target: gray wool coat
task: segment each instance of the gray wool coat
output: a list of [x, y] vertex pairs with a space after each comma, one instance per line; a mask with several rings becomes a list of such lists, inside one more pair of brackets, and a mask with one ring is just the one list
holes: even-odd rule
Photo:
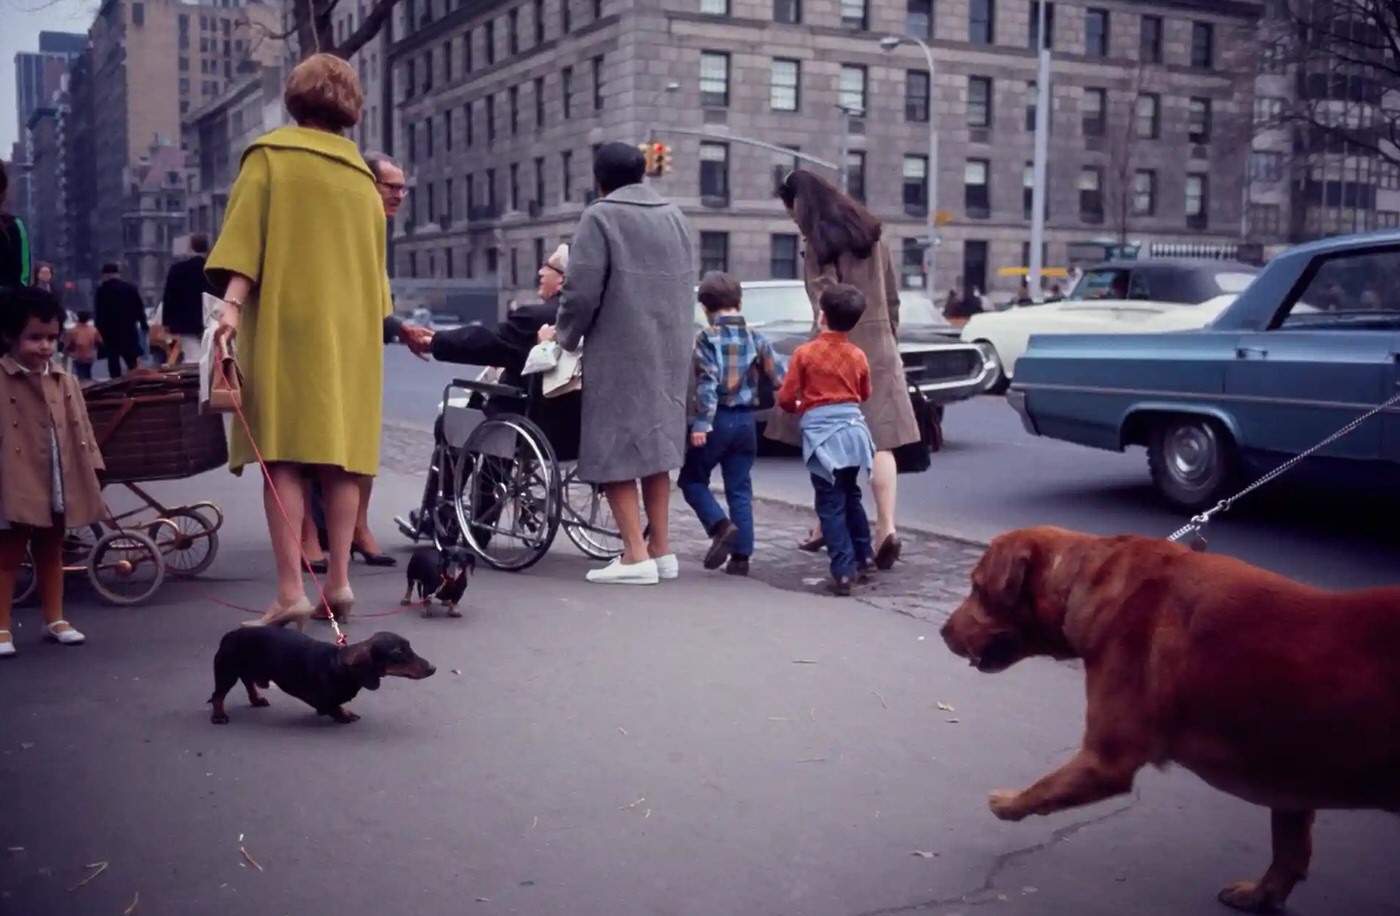
[[558, 343], [570, 352], [582, 345], [583, 397], [578, 477], [589, 483], [624, 482], [678, 469], [683, 464], [694, 333], [696, 257], [691, 226], [679, 209], [645, 185], [630, 185], [599, 199], [585, 210], [572, 242], [556, 325]]

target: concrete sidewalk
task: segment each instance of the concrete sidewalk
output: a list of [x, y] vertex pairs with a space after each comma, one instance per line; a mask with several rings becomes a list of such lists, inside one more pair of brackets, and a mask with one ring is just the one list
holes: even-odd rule
[[[700, 571], [687, 559], [681, 580], [651, 588], [597, 587], [581, 582], [588, 563], [561, 537], [558, 552], [524, 575], [482, 572], [471, 583], [464, 620], [364, 616], [398, 609], [402, 572], [355, 569], [361, 616], [351, 627], [352, 640], [386, 628], [405, 635], [440, 671], [426, 682], [392, 681], [352, 703], [363, 721], [338, 727], [273, 689], [271, 709], [251, 710], [233, 693], [228, 727], [207, 722], [213, 649], [242, 616], [210, 599], [260, 607], [272, 582], [256, 479], [217, 474], [151, 488], [166, 502], [213, 498], [229, 513], [218, 562], [201, 581], [173, 581], [146, 607], [97, 606], [75, 588], [70, 615], [91, 639], [79, 650], [40, 645], [32, 610], [18, 636], [20, 656], [0, 669], [0, 915], [120, 914], [140, 895], [134, 914], [524, 914], [546, 916], [968, 913], [981, 903], [1011, 914], [1219, 914], [1218, 886], [1260, 873], [1268, 857], [1268, 814], [1205, 788], [1186, 773], [1144, 773], [1137, 796], [1015, 826], [998, 823], [985, 809], [988, 789], [1027, 784], [1070, 754], [1082, 729], [1082, 676], [1073, 668], [1036, 660], [995, 678], [977, 674], [944, 650], [933, 623], [854, 599], [832, 599]], [[1349, 814], [1321, 818], [1312, 879], [1294, 895], [1296, 913], [1394, 913], [1390, 868], [1400, 829], [1389, 815]], [[376, 487], [374, 526], [387, 547], [402, 547], [389, 518], [417, 500], [420, 478], [387, 471]]]

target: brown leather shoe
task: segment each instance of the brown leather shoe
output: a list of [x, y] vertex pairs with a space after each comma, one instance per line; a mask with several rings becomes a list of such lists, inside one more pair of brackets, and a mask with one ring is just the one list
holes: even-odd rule
[[874, 562], [877, 569], [882, 570], [890, 570], [901, 555], [902, 545], [897, 535], [891, 534], [885, 538], [877, 549]]

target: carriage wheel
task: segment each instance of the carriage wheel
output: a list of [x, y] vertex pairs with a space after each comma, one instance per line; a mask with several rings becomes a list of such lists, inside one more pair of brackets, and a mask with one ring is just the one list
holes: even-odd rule
[[221, 528], [224, 521], [224, 515], [220, 507], [215, 503], [208, 501], [201, 501], [172, 511], [169, 515], [186, 512], [194, 513], [203, 519], [211, 530], [216, 531]]
[[174, 510], [148, 527], [147, 532], [162, 554], [166, 567], [177, 575], [196, 576], [207, 570], [216, 557], [219, 543], [216, 529], [202, 511], [192, 508]]
[[13, 601], [14, 605], [20, 605], [30, 600], [37, 590], [37, 575], [35, 574], [34, 563], [31, 551], [27, 547], [15, 580], [13, 594]]
[[610, 507], [600, 488], [577, 478], [576, 467], [572, 467], [565, 475], [563, 483], [563, 516], [561, 524], [567, 536], [582, 553], [593, 559], [607, 561], [623, 555], [623, 543]]
[[119, 605], [132, 605], [146, 600], [158, 590], [163, 582], [165, 571], [165, 564], [159, 548], [152, 539], [136, 530], [120, 530], [107, 533], [98, 541], [88, 561], [89, 578], [95, 590], [108, 602]]
[[551, 446], [540, 428], [524, 417], [513, 416], [489, 419], [476, 426], [464, 444], [457, 474], [456, 504], [459, 527], [469, 546], [491, 567], [506, 571], [521, 571], [535, 564], [547, 554], [560, 525], [562, 496], [559, 469]]
[[65, 564], [81, 564], [86, 562], [96, 544], [101, 538], [104, 532], [103, 525], [95, 522], [85, 526], [67, 529], [65, 533], [63, 544], [63, 556]]

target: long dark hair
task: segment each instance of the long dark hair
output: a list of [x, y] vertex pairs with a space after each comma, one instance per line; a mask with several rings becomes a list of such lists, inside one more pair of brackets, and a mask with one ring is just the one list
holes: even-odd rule
[[819, 267], [834, 263], [841, 255], [849, 252], [859, 258], [868, 258], [881, 238], [882, 224], [873, 214], [827, 179], [810, 171], [795, 170], [784, 179], [778, 189], [778, 195], [789, 210], [807, 242], [809, 252]]

